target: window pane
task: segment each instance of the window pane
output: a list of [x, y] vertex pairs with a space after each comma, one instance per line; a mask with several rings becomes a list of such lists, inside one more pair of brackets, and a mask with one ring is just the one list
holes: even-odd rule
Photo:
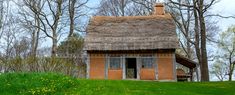
[[120, 66], [121, 62], [120, 64], [121, 60], [120, 57], [110, 57], [110, 69], [120, 69], [121, 68], [121, 64]]
[[153, 66], [153, 62], [154, 64], [153, 60], [154, 62], [153, 57], [145, 57], [143, 58], [142, 59], [142, 68], [152, 68]]

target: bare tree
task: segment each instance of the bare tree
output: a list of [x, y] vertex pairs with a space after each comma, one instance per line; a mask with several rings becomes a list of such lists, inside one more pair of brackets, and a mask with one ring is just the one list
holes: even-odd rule
[[9, 62], [10, 60], [16, 56], [16, 52], [13, 51], [15, 51], [13, 45], [14, 47], [14, 42], [18, 39], [19, 33], [17, 24], [16, 20], [17, 21], [13, 14], [10, 10], [10, 9], [5, 12], [7, 12], [7, 16], [3, 19], [5, 20], [4, 23], [4, 27], [2, 29], [2, 34], [3, 32], [1, 42], [1, 44], [2, 42], [1, 47], [3, 51], [3, 55], [4, 69], [5, 71], [9, 71], [13, 70], [14, 66], [12, 66]]
[[133, 7], [134, 10], [133, 10], [136, 15], [149, 15], [153, 13], [154, 9], [155, 8], [153, 8], [156, 3], [160, 1], [158, 0], [130, 0], [132, 1], [134, 6]]
[[213, 62], [212, 69], [210, 72], [210, 73], [215, 75], [220, 81], [224, 81], [225, 78], [226, 80], [227, 72], [227, 68], [226, 63], [225, 65], [223, 61], [225, 60], [221, 60], [218, 58], [215, 62], [214, 64]]
[[[85, 8], [83, 7], [86, 7], [86, 5], [89, 0], [68, 0], [68, 5], [69, 19], [70, 23], [69, 25], [70, 29], [69, 27], [69, 32], [68, 37], [70, 37], [74, 34], [75, 26], [80, 26], [78, 25], [77, 25], [75, 21], [76, 21], [80, 18], [86, 15], [86, 13], [81, 10]], [[77, 29], [77, 30], [82, 31], [81, 29]], [[81, 22], [78, 24], [82, 24]]]
[[34, 12], [42, 25], [42, 29], [41, 27], [37, 27], [39, 28], [44, 32], [46, 36], [50, 38], [52, 41], [52, 45], [51, 56], [54, 57], [56, 56], [57, 46], [58, 40], [58, 36], [61, 31], [60, 22], [62, 14], [63, 16], [62, 10], [63, 0], [41, 0], [40, 2], [42, 6], [41, 9], [38, 9], [38, 7], [35, 7], [37, 3], [37, 0], [24, 0], [29, 8]]
[[100, 4], [100, 7], [99, 7], [96, 15], [114, 16], [135, 16], [148, 15], [152, 14], [153, 8], [156, 2], [158, 2], [158, 0], [102, 0]]
[[220, 51], [223, 51], [218, 54], [220, 54], [220, 58], [223, 58], [224, 59], [224, 63], [227, 64], [228, 71], [227, 71], [228, 73], [227, 74], [229, 78], [229, 81], [232, 81], [232, 78], [235, 67], [235, 62], [233, 62], [235, 58], [235, 27], [234, 26], [230, 27], [225, 31], [220, 34], [220, 37], [218, 45]]
[[3, 14], [3, 7], [4, 9], [3, 4], [3, 0], [0, 0], [0, 30], [2, 27], [3, 16], [4, 12]]
[[[46, 26], [46, 23], [50, 28], [51, 33], [52, 31], [52, 35], [49, 34], [48, 31], [44, 30], [44, 32], [48, 37], [52, 39], [52, 47], [51, 56], [54, 57], [56, 56], [57, 49], [58, 37], [57, 39], [59, 30], [56, 29], [58, 29], [58, 25], [60, 20], [60, 18], [62, 14], [62, 7], [63, 1], [61, 0], [47, 0], [47, 3], [50, 11], [52, 15], [53, 20], [51, 21], [54, 23], [50, 23], [50, 22], [49, 18], [50, 19], [47, 15], [47, 14], [42, 12], [40, 13], [39, 13], [41, 17], [39, 17], [40, 21], [42, 22], [43, 26]], [[53, 6], [53, 2], [55, 5], [57, 6]], [[53, 8], [53, 7], [55, 7], [54, 11]], [[43, 20], [42, 18], [44, 18], [44, 22]]]
[[[205, 0], [196, 0], [188, 1], [192, 3], [191, 4], [183, 2], [180, 1], [182, 0], [177, 1], [173, 0], [169, 0], [169, 4], [170, 3], [174, 4], [178, 6], [183, 6], [189, 8], [187, 9], [193, 12], [194, 22], [194, 32], [195, 36], [193, 40], [185, 34], [185, 38], [186, 38], [188, 42], [192, 43], [194, 45], [195, 49], [199, 64], [200, 64], [201, 74], [201, 81], [209, 81], [209, 80], [208, 61], [206, 45], [207, 45], [207, 33], [205, 18], [205, 14], [212, 5], [216, 3], [216, 0], [212, 0], [205, 2], [203, 1]], [[182, 10], [184, 10], [183, 8]]]
[[98, 12], [95, 14], [98, 15], [113, 16], [127, 16], [132, 15], [131, 10], [131, 6], [130, 2], [131, 4], [130, 0], [102, 0], [100, 3], [100, 7], [98, 8]]
[[[4, 7], [3, 4], [3, 0], [0, 0], [0, 39], [2, 35], [2, 30], [3, 22], [3, 18], [4, 12], [3, 11]], [[0, 68], [0, 72], [4, 71], [4, 68], [1, 64]], [[0, 60], [1, 62], [3, 58], [1, 58]], [[2, 53], [0, 56], [2, 57]]]
[[[36, 0], [37, 1], [31, 0], [25, 0], [21, 1], [18, 1], [17, 3], [20, 10], [19, 9], [18, 13], [20, 16], [19, 20], [20, 22], [21, 27], [30, 34], [31, 37], [30, 54], [33, 58], [36, 58], [37, 52], [36, 53], [38, 46], [40, 34], [40, 30], [41, 31], [39, 27], [41, 27], [41, 23], [38, 17], [39, 17], [39, 14], [36, 13], [32, 10], [40, 11], [42, 10], [42, 6], [41, 3], [43, 2]], [[31, 4], [35, 4], [33, 6], [29, 5]]]
[[13, 46], [12, 46], [14, 50], [15, 53], [14, 53], [16, 57], [25, 58], [28, 56], [29, 42], [27, 38], [25, 37], [20, 38], [19, 40], [15, 40], [13, 43]]
[[8, 13], [10, 9], [9, 6], [10, 8], [9, 3], [9, 1], [7, 0], [0, 0], [0, 39], [2, 37], [5, 24], [8, 17]]
[[[190, 59], [194, 59], [193, 57], [194, 55], [193, 50], [192, 43], [189, 43], [191, 42], [187, 40], [187, 38], [191, 38], [193, 37], [192, 33], [193, 34], [190, 27], [193, 25], [190, 24], [193, 17], [193, 13], [192, 8], [183, 6], [175, 5], [177, 4], [168, 3], [167, 6], [168, 9], [173, 18], [176, 23], [177, 26], [180, 31], [179, 33], [178, 31], [178, 36], [181, 36], [179, 37], [180, 39], [180, 44], [182, 48], [183, 52], [184, 50], [184, 55], [186, 55], [186, 57]], [[184, 3], [188, 5], [192, 4], [193, 3], [189, 1], [189, 0]]]
[[77, 1], [78, 0], [69, 0], [69, 4], [68, 2], [69, 6], [68, 8], [69, 12], [70, 25], [70, 29], [68, 37], [71, 37], [74, 31], [74, 25], [75, 11], [75, 5]]
[[[73, 35], [74, 36], [78, 33], [80, 34], [85, 33], [85, 27], [82, 26], [86, 26], [86, 23], [83, 22], [82, 19], [86, 19], [87, 15], [86, 9], [87, 7], [86, 5], [89, 0], [67, 0], [65, 3], [65, 13], [68, 13], [64, 17], [65, 20], [69, 20], [68, 21], [66, 21], [70, 23], [66, 23], [66, 27], [69, 27], [69, 32], [66, 32], [66, 34], [68, 34], [67, 38], [66, 38], [67, 40], [72, 39], [73, 39]], [[63, 54], [65, 55], [63, 56], [68, 55], [70, 54], [69, 50], [70, 52], [69, 48], [65, 48], [66, 51], [68, 52], [63, 52], [67, 54]], [[61, 53], [58, 52], [56, 53], [61, 55]], [[81, 54], [80, 52], [79, 54]]]

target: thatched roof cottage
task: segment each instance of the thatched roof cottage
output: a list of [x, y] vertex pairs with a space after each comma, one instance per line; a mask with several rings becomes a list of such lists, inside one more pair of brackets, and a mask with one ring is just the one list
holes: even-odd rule
[[169, 14], [165, 14], [163, 4], [156, 4], [155, 9], [155, 14], [148, 16], [127, 16], [123, 17], [101, 16], [96, 16], [91, 19], [88, 26], [87, 31], [87, 35], [85, 38], [85, 49], [88, 55], [87, 59], [87, 77], [91, 79], [130, 79], [153, 80], [168, 80], [173, 81], [177, 79], [176, 72], [176, 64], [175, 49], [179, 48], [179, 44], [178, 39], [176, 33], [176, 28], [172, 18]]

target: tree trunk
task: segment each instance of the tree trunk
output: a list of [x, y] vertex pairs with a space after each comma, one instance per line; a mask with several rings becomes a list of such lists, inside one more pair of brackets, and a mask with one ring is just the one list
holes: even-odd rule
[[[190, 12], [190, 7], [188, 7], [187, 10], [187, 20], [186, 21], [188, 22], [184, 22], [184, 25], [187, 39], [188, 38], [190, 38], [190, 30], [189, 32], [190, 22], [191, 15]], [[188, 52], [187, 56], [189, 59], [193, 59], [192, 58], [193, 53], [191, 49], [191, 45], [190, 41], [188, 41], [186, 42], [187, 50], [187, 54]], [[183, 15], [182, 18], [183, 20]], [[188, 3], [189, 5], [189, 2]], [[181, 13], [182, 13], [182, 12], [181, 11]]]
[[69, 33], [68, 38], [71, 37], [74, 32], [74, 20], [75, 10], [75, 6], [76, 0], [69, 0], [69, 14], [70, 18], [69, 16], [70, 20], [70, 29]]
[[228, 75], [229, 77], [229, 81], [232, 81], [232, 76], [233, 74], [231, 66], [232, 68], [232, 64], [230, 62], [229, 67], [229, 71]]
[[229, 59], [229, 72], [228, 77], [229, 75], [229, 81], [232, 81], [233, 74], [234, 68], [234, 63], [232, 61], [232, 53], [234, 52], [230, 52]]
[[[31, 46], [31, 50], [30, 55], [33, 56], [35, 55], [35, 51], [34, 53], [35, 49], [34, 51], [35, 47], [35, 43], [36, 39], [35, 37], [36, 35], [36, 31], [33, 31], [32, 34]], [[36, 21], [36, 20], [35, 19], [35, 21]]]
[[124, 9], [125, 8], [124, 4], [124, 0], [121, 0], [121, 8], [122, 16], [125, 16]]
[[[41, 29], [37, 28], [36, 31], [33, 31], [32, 36], [32, 44], [31, 42], [32, 47], [31, 52], [31, 56], [36, 58], [38, 45], [39, 35], [40, 30]], [[35, 23], [37, 27], [41, 27], [40, 26], [40, 21], [38, 17], [38, 15], [37, 17], [35, 13], [35, 17], [34, 20], [35, 18]]]
[[[37, 50], [39, 41], [40, 29], [38, 29], [36, 34], [36, 38], [34, 50], [35, 54], [34, 55], [36, 58], [37, 52]], [[40, 21], [37, 22], [40, 24]]]
[[[198, 61], [199, 65], [198, 63], [197, 67], [198, 65], [201, 66], [201, 58], [200, 54], [201, 56], [200, 46], [199, 41], [200, 43], [200, 39], [199, 34], [200, 36], [199, 29], [198, 14], [196, 9], [196, 5], [195, 7], [196, 3], [195, 0], [194, 1], [194, 8], [193, 13], [194, 11], [194, 16], [195, 20], [194, 18], [195, 22], [194, 20], [195, 24], [194, 28], [195, 34], [195, 45], [194, 43], [196, 54]], [[197, 77], [199, 77], [198, 74]], [[200, 68], [201, 70], [201, 67]]]
[[206, 30], [204, 17], [203, 8], [204, 4], [203, 6], [204, 3], [203, 0], [200, 0], [199, 5], [198, 4], [199, 8], [198, 10], [200, 25], [200, 27], [201, 31], [200, 29], [201, 37], [201, 63], [202, 61], [201, 68], [201, 81], [209, 81], [209, 77], [208, 66], [207, 54], [206, 43]]
[[52, 46], [51, 56], [52, 58], [56, 57], [57, 49], [57, 37], [56, 30], [54, 30], [53, 33]]
[[57, 45], [58, 41], [57, 36], [57, 30], [60, 18], [62, 10], [62, 0], [57, 0], [57, 8], [54, 21], [54, 24], [52, 28], [52, 48], [51, 55], [52, 59], [56, 57], [57, 51]]

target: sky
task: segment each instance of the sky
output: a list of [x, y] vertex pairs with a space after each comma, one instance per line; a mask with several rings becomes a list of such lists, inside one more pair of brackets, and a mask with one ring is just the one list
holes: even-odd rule
[[[231, 16], [231, 15], [235, 16], [235, 0], [221, 0], [221, 1], [215, 4], [212, 9], [212, 13], [218, 14], [222, 14], [224, 16]], [[229, 18], [231, 19], [218, 18], [219, 21], [218, 24], [223, 31], [225, 31], [229, 26], [234, 25], [235, 25], [235, 19]]]

